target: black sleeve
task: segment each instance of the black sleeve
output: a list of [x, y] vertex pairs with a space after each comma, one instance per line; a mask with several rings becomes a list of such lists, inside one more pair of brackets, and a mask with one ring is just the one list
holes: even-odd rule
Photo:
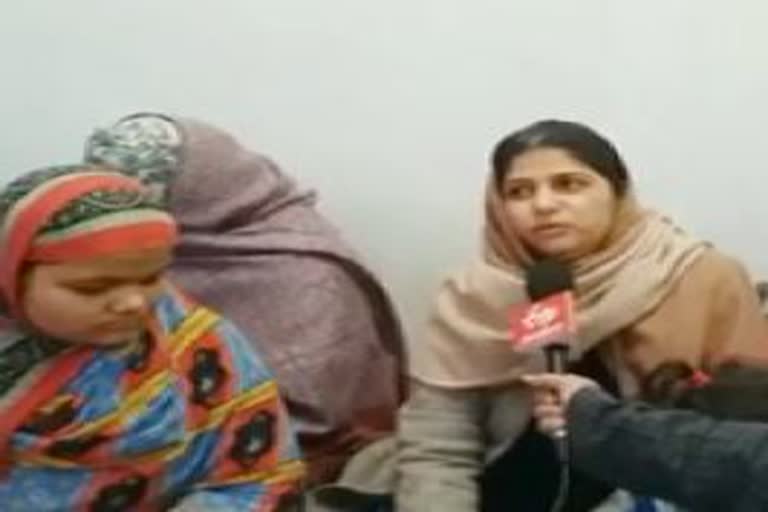
[[693, 412], [655, 409], [640, 403], [619, 402], [596, 388], [582, 390], [574, 396], [567, 412], [573, 465], [578, 469], [605, 482], [640, 494], [659, 497], [697, 511], [768, 510], [768, 425], [753, 423], [718, 421]]

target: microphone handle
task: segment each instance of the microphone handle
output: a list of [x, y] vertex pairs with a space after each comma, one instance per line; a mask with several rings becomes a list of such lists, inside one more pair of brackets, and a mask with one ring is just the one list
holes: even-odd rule
[[567, 344], [563, 343], [551, 344], [545, 348], [547, 367], [547, 371], [550, 373], [563, 374], [567, 373], [569, 348]]
[[[569, 347], [567, 343], [556, 343], [550, 345], [545, 348], [547, 367], [548, 372], [552, 373], [561, 374], [567, 373]], [[569, 455], [568, 438], [567, 429], [563, 427], [552, 433], [552, 439], [554, 443], [558, 458], [561, 464], [568, 464]]]

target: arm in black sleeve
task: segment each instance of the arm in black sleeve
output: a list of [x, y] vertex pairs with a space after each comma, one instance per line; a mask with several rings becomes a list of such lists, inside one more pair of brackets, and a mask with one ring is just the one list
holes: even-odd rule
[[567, 413], [573, 465], [601, 481], [641, 494], [658, 497], [698, 511], [768, 510], [768, 425], [720, 421], [693, 412], [655, 409], [640, 403], [619, 402], [596, 388], [581, 390], [571, 400]]

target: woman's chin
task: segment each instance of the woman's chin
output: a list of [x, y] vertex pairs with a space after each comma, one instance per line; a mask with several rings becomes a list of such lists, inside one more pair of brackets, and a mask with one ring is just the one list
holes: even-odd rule
[[92, 345], [103, 347], [110, 347], [119, 346], [135, 342], [142, 337], [142, 331], [133, 329], [132, 330], [118, 331], [107, 333], [101, 333], [98, 335], [88, 337], [89, 341], [85, 343]]
[[582, 255], [577, 245], [566, 241], [553, 240], [546, 243], [539, 243], [536, 247], [536, 253], [540, 255], [541, 257], [554, 259], [562, 261], [572, 261], [577, 259]]

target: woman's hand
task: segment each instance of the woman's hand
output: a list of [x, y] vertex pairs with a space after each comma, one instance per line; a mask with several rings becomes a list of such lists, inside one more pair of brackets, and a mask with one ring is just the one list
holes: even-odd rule
[[532, 388], [533, 394], [533, 415], [536, 421], [538, 429], [543, 433], [549, 435], [555, 435], [565, 427], [566, 410], [571, 399], [581, 389], [599, 386], [594, 381], [580, 376], [569, 374], [564, 375], [552, 374], [525, 375], [520, 379]]

